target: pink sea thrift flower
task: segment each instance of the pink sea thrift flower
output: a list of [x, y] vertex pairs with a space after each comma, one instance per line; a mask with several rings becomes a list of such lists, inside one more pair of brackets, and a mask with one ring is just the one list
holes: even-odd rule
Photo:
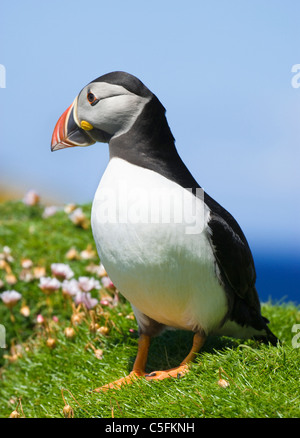
[[72, 279], [70, 280], [64, 280], [62, 284], [62, 291], [64, 295], [75, 296], [76, 296], [77, 293], [81, 292], [78, 282], [76, 279]]
[[26, 269], [23, 269], [20, 273], [19, 278], [21, 281], [28, 282], [32, 281], [34, 278], [34, 277], [30, 270]]
[[79, 288], [84, 292], [88, 292], [94, 289], [100, 289], [101, 287], [99, 281], [92, 277], [87, 277], [81, 276], [83, 277], [79, 277], [78, 282]]
[[76, 305], [82, 304], [86, 306], [87, 309], [91, 309], [97, 305], [98, 304], [98, 300], [95, 298], [93, 298], [89, 292], [80, 292], [75, 296], [75, 300], [74, 300]]
[[42, 324], [44, 321], [44, 317], [40, 314], [38, 314], [37, 317], [37, 322], [38, 324]]
[[38, 267], [34, 267], [33, 270], [34, 278], [36, 279], [40, 279], [41, 277], [45, 277], [46, 273], [46, 271], [45, 267], [37, 266]]
[[77, 226], [79, 226], [83, 228], [84, 229], [88, 229], [90, 225], [90, 222], [86, 215], [83, 212], [81, 208], [77, 208], [69, 215], [69, 219]]
[[40, 197], [35, 190], [29, 190], [25, 195], [23, 199], [23, 203], [26, 205], [31, 206], [37, 205], [39, 203], [40, 199]]
[[109, 289], [113, 289], [114, 291], [115, 287], [112, 281], [111, 280], [108, 276], [103, 276], [105, 277], [102, 277], [101, 281], [104, 288]]
[[81, 208], [78, 207], [69, 214], [69, 217], [72, 222], [76, 225], [81, 225], [81, 224], [86, 218], [86, 217], [83, 212]]
[[70, 214], [72, 212], [76, 209], [76, 205], [72, 203], [65, 205], [64, 210], [66, 214]]
[[103, 306], [111, 306], [111, 304], [110, 300], [109, 300], [105, 298], [100, 300], [100, 304]]
[[22, 297], [22, 295], [18, 292], [14, 290], [10, 290], [12, 291], [4, 291], [4, 292], [0, 294], [0, 296], [4, 304], [9, 308], [13, 308]]
[[67, 280], [73, 277], [74, 276], [74, 272], [71, 269], [67, 264], [59, 263], [52, 263], [51, 266], [51, 270], [52, 274], [56, 277], [58, 277], [61, 279], [67, 279]]
[[41, 277], [40, 280], [39, 286], [42, 291], [49, 294], [59, 289], [61, 285], [60, 281], [56, 278], [46, 277]]
[[59, 211], [59, 207], [55, 206], [46, 206], [42, 215], [43, 218], [45, 219], [52, 216]]
[[3, 253], [0, 253], [0, 259], [3, 260], [3, 259], [10, 263], [14, 261], [14, 259], [11, 254], [11, 248], [7, 246], [4, 246], [3, 249]]
[[21, 259], [21, 264], [22, 268], [26, 269], [30, 269], [33, 265], [33, 264], [32, 260], [28, 259]]
[[101, 264], [96, 265], [96, 264], [93, 263], [86, 267], [86, 271], [90, 272], [89, 273], [97, 275], [99, 277], [107, 276], [106, 270], [105, 269], [103, 265]]
[[92, 259], [96, 257], [96, 252], [93, 250], [91, 245], [88, 245], [86, 249], [82, 251], [81, 251], [80, 255], [81, 259], [86, 260]]

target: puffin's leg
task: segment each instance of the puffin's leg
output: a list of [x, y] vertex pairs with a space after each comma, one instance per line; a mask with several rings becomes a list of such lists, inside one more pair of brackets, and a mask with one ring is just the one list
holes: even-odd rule
[[136, 379], [145, 375], [146, 374], [145, 370], [148, 354], [150, 343], [150, 336], [143, 334], [141, 334], [139, 338], [138, 345], [138, 350], [136, 358], [131, 373], [127, 376], [96, 389], [94, 391], [98, 392], [103, 391], [110, 389], [117, 389], [121, 386], [125, 384], [129, 384], [133, 383]]
[[189, 353], [186, 357], [181, 363], [178, 367], [167, 370], [161, 371], [155, 371], [144, 376], [148, 380], [162, 380], [166, 378], [175, 377], [181, 377], [189, 371], [189, 364], [194, 360], [196, 355], [205, 343], [206, 337], [203, 333], [197, 332], [194, 335], [192, 348]]
[[192, 348], [186, 357], [178, 367], [162, 371], [156, 371], [146, 374], [145, 370], [150, 342], [151, 337], [145, 334], [141, 334], [138, 345], [138, 352], [134, 364], [132, 372], [127, 376], [96, 389], [93, 391], [98, 392], [105, 391], [111, 389], [117, 389], [126, 384], [130, 384], [140, 377], [144, 376], [148, 380], [161, 380], [172, 377], [180, 377], [188, 372], [190, 362], [193, 361], [196, 355], [204, 344], [207, 337], [202, 333], [198, 332], [194, 335]]

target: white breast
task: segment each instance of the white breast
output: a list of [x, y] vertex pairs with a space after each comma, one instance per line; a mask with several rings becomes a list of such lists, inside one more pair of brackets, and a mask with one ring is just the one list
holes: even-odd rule
[[227, 303], [225, 294], [215, 275], [215, 261], [206, 233], [209, 211], [200, 196], [196, 198], [191, 192], [153, 171], [129, 163], [119, 158], [112, 158], [101, 180], [94, 199], [92, 211], [92, 228], [100, 258], [114, 284], [127, 299], [140, 311], [158, 322], [174, 327], [193, 330], [202, 328], [206, 333], [212, 333], [219, 326], [227, 311]]

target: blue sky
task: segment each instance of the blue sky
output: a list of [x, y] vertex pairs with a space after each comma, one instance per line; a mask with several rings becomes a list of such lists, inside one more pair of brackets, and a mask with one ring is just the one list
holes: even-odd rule
[[167, 117], [181, 156], [203, 188], [229, 210], [238, 220], [251, 243], [288, 252], [296, 249], [300, 242], [299, 228], [300, 98], [300, 90], [292, 87], [292, 65], [300, 63], [300, 3], [295, 0], [280, 1], [198, 0], [182, 2], [171, 0], [135, 1], [102, 1], [54, 0], [50, 2], [3, 0], [1, 5], [0, 32], [1, 41], [0, 62], [6, 69], [6, 88], [0, 88], [0, 183], [20, 187], [24, 192], [33, 187], [45, 198], [49, 196], [57, 202], [87, 202], [92, 200], [99, 181], [108, 161], [108, 146], [100, 143], [88, 148], [77, 148], [50, 153], [50, 142], [53, 129], [58, 118], [86, 83], [105, 73], [116, 70], [124, 70], [137, 76], [156, 94], [167, 109]]

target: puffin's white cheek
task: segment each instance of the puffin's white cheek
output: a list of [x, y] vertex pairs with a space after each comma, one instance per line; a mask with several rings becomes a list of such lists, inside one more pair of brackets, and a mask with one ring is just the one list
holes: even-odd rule
[[91, 113], [89, 120], [90, 123], [97, 128], [105, 131], [112, 135], [119, 135], [129, 131], [142, 111], [145, 105], [148, 101], [148, 99], [132, 95], [123, 95], [119, 96], [115, 96], [105, 99], [97, 104], [90, 113]]

